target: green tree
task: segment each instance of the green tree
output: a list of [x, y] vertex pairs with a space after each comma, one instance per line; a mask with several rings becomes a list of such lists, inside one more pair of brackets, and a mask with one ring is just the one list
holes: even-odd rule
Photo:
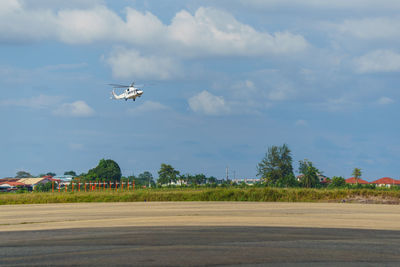
[[120, 181], [122, 174], [121, 175], [121, 170], [118, 164], [114, 161], [110, 159], [104, 160], [106, 159], [101, 159], [98, 165], [94, 168], [89, 170], [87, 174], [86, 173], [85, 178], [89, 180], [112, 181]]
[[354, 175], [352, 176], [356, 179], [356, 183], [358, 186], [358, 182], [361, 177], [362, 174], [361, 169], [357, 168], [356, 167], [353, 171], [352, 175]]
[[74, 177], [78, 176], [77, 175], [76, 172], [71, 170], [72, 171], [66, 171], [65, 170], [64, 175], [70, 175]]
[[143, 186], [150, 187], [154, 187], [155, 185], [154, 179], [152, 174], [150, 172], [146, 171], [142, 172], [144, 173], [139, 174], [137, 178], [135, 180], [135, 184], [137, 184]]
[[28, 172], [24, 171], [18, 171], [16, 174], [15, 178], [28, 178], [33, 176]]
[[52, 172], [48, 172], [47, 171], [46, 176], [51, 176], [52, 177], [56, 176], [56, 173]]
[[[35, 187], [35, 191], [40, 192], [50, 192], [52, 189], [52, 182], [48, 182], [44, 184], [42, 183], [40, 184]], [[57, 187], [57, 184], [54, 186]]]
[[329, 187], [342, 187], [346, 185], [346, 182], [344, 178], [340, 176], [341, 177], [334, 176], [333, 178], [332, 176], [331, 185], [330, 183]]
[[216, 178], [212, 176], [211, 176], [207, 178], [208, 183], [215, 184], [213, 183], [217, 183], [217, 178]]
[[298, 186], [298, 183], [296, 178], [294, 174], [293, 173], [288, 175], [287, 175], [283, 177], [277, 181], [276, 186], [281, 187], [294, 187]]
[[159, 177], [157, 181], [158, 184], [169, 184], [173, 182], [176, 182], [179, 175], [179, 171], [176, 170], [170, 165], [162, 163], [159, 171], [158, 172]]
[[306, 159], [302, 161], [299, 161], [299, 171], [302, 175], [301, 182], [300, 180], [301, 185], [308, 188], [317, 187], [320, 185], [319, 178], [318, 179], [319, 170], [315, 167], [313, 166], [312, 162]]
[[269, 147], [264, 157], [257, 167], [258, 172], [257, 176], [259, 176], [265, 180], [267, 184], [275, 186], [279, 184], [285, 183], [286, 180], [291, 181], [290, 177], [294, 176], [293, 172], [291, 151], [285, 143], [281, 146], [273, 146]]
[[193, 180], [194, 178], [194, 183], [197, 185], [205, 184], [207, 180], [206, 176], [203, 174], [196, 174], [195, 176], [194, 174]]

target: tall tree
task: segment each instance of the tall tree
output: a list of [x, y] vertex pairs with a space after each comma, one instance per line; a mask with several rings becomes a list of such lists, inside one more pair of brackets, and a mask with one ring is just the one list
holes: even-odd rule
[[303, 186], [308, 188], [315, 187], [319, 186], [320, 182], [319, 181], [318, 174], [320, 173], [318, 169], [317, 168], [313, 166], [312, 162], [306, 159], [302, 161], [299, 161], [299, 171], [302, 175], [301, 181], [300, 182]]
[[141, 185], [143, 185], [147, 187], [150, 187], [155, 185], [154, 178], [153, 180], [153, 175], [148, 171], [144, 171], [143, 173], [139, 174], [137, 178], [135, 179], [135, 183], [137, 183], [137, 182]]
[[346, 185], [346, 182], [344, 178], [340, 176], [339, 177], [335, 176], [333, 178], [332, 176], [332, 181], [330, 185], [330, 187], [342, 187]]
[[291, 181], [294, 176], [293, 171], [291, 151], [287, 145], [283, 144], [282, 146], [273, 146], [269, 147], [264, 157], [257, 167], [258, 173], [257, 175], [264, 179], [267, 183], [271, 185], [275, 185], [285, 183], [286, 179]]
[[18, 171], [16, 174], [15, 178], [28, 178], [33, 176], [28, 172], [24, 171]]
[[356, 167], [353, 171], [352, 175], [354, 175], [352, 176], [356, 179], [356, 183], [358, 186], [358, 182], [361, 177], [362, 174], [361, 169], [357, 168]]
[[104, 160], [106, 159], [101, 159], [98, 165], [94, 168], [89, 170], [85, 177], [90, 180], [97, 180], [104, 181], [108, 180], [115, 181], [120, 181], [122, 174], [121, 175], [121, 170], [118, 164], [114, 161], [110, 159]]
[[159, 177], [157, 181], [158, 184], [169, 184], [173, 182], [176, 182], [179, 174], [179, 171], [176, 170], [170, 165], [162, 163], [159, 171], [158, 172]]

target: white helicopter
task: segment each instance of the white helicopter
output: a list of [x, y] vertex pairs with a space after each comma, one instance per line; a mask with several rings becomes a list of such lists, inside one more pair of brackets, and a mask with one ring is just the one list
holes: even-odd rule
[[[134, 102], [137, 97], [141, 97], [144, 91], [137, 87], [135, 87], [135, 83], [133, 81], [130, 85], [110, 84], [109, 85], [113, 86], [112, 94], [111, 99], [125, 99], [126, 102], [129, 99], [133, 99]], [[115, 93], [115, 89], [118, 88], [126, 88], [124, 92], [122, 94], [118, 95]]]

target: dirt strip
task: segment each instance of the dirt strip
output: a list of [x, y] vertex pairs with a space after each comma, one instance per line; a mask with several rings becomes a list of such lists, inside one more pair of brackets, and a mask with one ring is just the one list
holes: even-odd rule
[[272, 226], [295, 227], [342, 228], [386, 230], [400, 230], [400, 206], [394, 205], [319, 203], [275, 203], [219, 202], [134, 202], [132, 203], [84, 203], [62, 204], [18, 205], [10, 205], [0, 206], [0, 231], [13, 231], [34, 230], [106, 227], [142, 226]]

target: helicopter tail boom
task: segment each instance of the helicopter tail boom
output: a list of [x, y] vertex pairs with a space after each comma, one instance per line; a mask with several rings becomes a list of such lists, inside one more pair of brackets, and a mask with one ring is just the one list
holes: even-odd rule
[[115, 92], [113, 88], [112, 93], [112, 98], [115, 99], [120, 99], [123, 97], [118, 96]]

